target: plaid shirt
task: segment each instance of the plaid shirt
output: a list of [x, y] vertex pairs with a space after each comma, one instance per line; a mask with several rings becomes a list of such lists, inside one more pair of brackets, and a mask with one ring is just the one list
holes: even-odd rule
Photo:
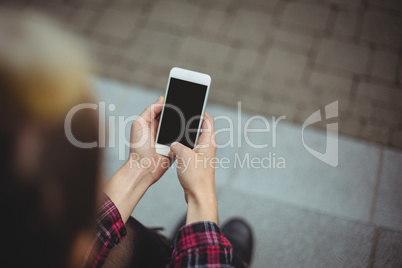
[[[179, 231], [177, 237], [173, 245], [173, 249], [171, 259], [166, 268], [189, 267], [209, 267], [220, 268], [233, 267], [233, 250], [231, 244], [224, 236], [220, 228], [214, 222], [203, 221], [184, 226]], [[110, 249], [117, 245], [125, 236], [127, 232], [118, 210], [112, 201], [105, 195], [105, 201], [99, 209], [97, 213], [97, 222], [96, 235], [86, 255], [85, 262], [85, 267], [101, 267], [109, 254]]]
[[207, 221], [199, 222], [184, 226], [179, 230], [178, 235], [173, 245], [173, 250], [171, 260], [167, 267], [172, 268], [186, 267], [191, 268], [209, 267], [220, 268], [233, 267], [233, 251], [232, 246], [228, 240], [223, 235], [222, 231], [215, 223]]
[[111, 200], [105, 194], [103, 197], [104, 202], [100, 207], [97, 212], [97, 216], [96, 221], [97, 225], [96, 230], [96, 234], [87, 253], [85, 257], [85, 267], [101, 267], [105, 261], [109, 253], [110, 249], [116, 246], [126, 235], [127, 231], [121, 218], [121, 216], [117, 208]]

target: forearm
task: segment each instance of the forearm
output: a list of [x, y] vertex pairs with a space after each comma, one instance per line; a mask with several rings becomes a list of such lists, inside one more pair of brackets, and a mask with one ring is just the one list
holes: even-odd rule
[[123, 165], [109, 181], [105, 184], [104, 191], [109, 197], [113, 202], [118, 209], [121, 215], [121, 217], [124, 223], [126, 222], [132, 213], [138, 203], [149, 187], [150, 183], [147, 177], [149, 176], [148, 171], [131, 166], [130, 166], [128, 162]]
[[187, 201], [188, 205], [187, 211], [187, 215], [186, 224], [189, 224], [201, 221], [210, 221], [218, 224], [217, 203], [215, 192], [214, 191], [207, 195], [187, 197]]

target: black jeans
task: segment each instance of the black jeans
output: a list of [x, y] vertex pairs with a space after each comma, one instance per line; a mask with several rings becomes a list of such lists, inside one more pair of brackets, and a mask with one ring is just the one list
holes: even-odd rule
[[[165, 268], [171, 256], [170, 247], [170, 243], [168, 239], [154, 230], [146, 227], [132, 217], [130, 217], [125, 225], [127, 231], [127, 235], [121, 242], [121, 243], [111, 250], [109, 255], [103, 267], [108, 268], [127, 268], [131, 267], [152, 268]], [[245, 268], [244, 264], [239, 260], [236, 254], [234, 254], [234, 267]]]

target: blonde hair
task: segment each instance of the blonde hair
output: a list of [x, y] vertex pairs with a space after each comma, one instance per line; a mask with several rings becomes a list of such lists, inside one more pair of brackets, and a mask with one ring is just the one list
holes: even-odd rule
[[61, 119], [71, 107], [89, 96], [91, 72], [89, 61], [82, 42], [62, 28], [53, 21], [40, 15], [32, 13], [20, 13], [12, 11], [1, 11], [0, 19], [0, 87], [9, 101], [29, 117], [50, 122]]

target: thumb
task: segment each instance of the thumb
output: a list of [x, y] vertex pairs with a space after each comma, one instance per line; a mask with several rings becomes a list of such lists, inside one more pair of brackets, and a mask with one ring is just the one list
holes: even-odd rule
[[173, 142], [170, 147], [170, 150], [173, 155], [173, 156], [184, 157], [184, 158], [192, 155], [193, 151], [188, 147], [178, 142]]

